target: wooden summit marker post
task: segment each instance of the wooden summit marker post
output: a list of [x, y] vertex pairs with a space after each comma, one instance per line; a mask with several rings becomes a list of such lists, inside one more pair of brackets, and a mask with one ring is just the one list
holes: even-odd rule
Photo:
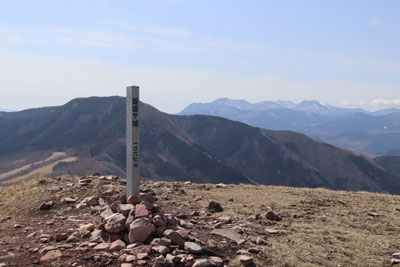
[[127, 86], [126, 103], [126, 150], [127, 154], [126, 156], [127, 162], [126, 166], [127, 186], [127, 197], [134, 195], [139, 195], [139, 176], [140, 172], [139, 159], [139, 150], [140, 152], [139, 139], [140, 136], [139, 131], [139, 86]]

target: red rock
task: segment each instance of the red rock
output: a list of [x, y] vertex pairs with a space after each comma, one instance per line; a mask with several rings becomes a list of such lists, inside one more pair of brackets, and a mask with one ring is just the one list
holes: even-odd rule
[[181, 248], [183, 247], [185, 242], [183, 238], [175, 231], [169, 229], [165, 231], [164, 231], [163, 235], [169, 239], [170, 239], [172, 243], [181, 247]]
[[141, 201], [139, 197], [140, 196], [135, 195], [131, 195], [133, 196], [128, 197], [127, 202], [129, 204], [135, 205], [140, 203]]
[[142, 204], [146, 206], [147, 210], [151, 211], [154, 207], [155, 206], [151, 203], [147, 201], [141, 201], [140, 205], [141, 204]]
[[54, 250], [47, 252], [45, 255], [40, 258], [40, 262], [43, 263], [47, 263], [53, 261], [62, 257], [62, 252], [59, 250]]
[[111, 252], [115, 251], [119, 251], [126, 248], [126, 244], [121, 240], [117, 239], [119, 240], [114, 241], [110, 246], [110, 250]]
[[118, 206], [122, 203], [120, 201], [117, 201], [113, 202], [110, 206], [110, 207], [113, 212], [117, 212], [117, 210]]
[[79, 228], [79, 233], [82, 234], [83, 234], [89, 231], [90, 232], [94, 230], [95, 228], [95, 224], [89, 223], [90, 224], [81, 225]]
[[156, 231], [158, 236], [163, 236], [164, 231], [168, 230], [167, 229], [167, 227], [165, 226], [162, 226], [158, 227]]
[[187, 234], [188, 236], [188, 231], [181, 229], [176, 231], [182, 238], [186, 238]]
[[139, 218], [134, 221], [130, 226], [129, 234], [129, 238], [130, 242], [134, 243], [135, 242], [143, 242], [147, 240], [155, 231], [156, 229], [151, 220], [147, 218]]
[[144, 204], [137, 204], [135, 207], [135, 217], [136, 219], [141, 218], [147, 217], [149, 216], [149, 212]]

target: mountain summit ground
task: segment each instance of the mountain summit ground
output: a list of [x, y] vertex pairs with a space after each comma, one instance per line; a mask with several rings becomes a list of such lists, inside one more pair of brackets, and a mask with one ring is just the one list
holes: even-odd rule
[[[174, 261], [176, 266], [200, 266], [204, 264], [222, 264], [217, 260], [222, 260], [226, 266], [240, 266], [253, 263], [258, 266], [390, 266], [392, 254], [400, 251], [398, 232], [400, 225], [400, 196], [365, 192], [352, 192], [254, 185], [195, 184], [188, 182], [161, 182], [145, 181], [141, 183], [141, 192], [155, 196], [157, 209], [169, 214], [169, 222], [174, 230], [169, 230], [167, 237], [174, 241], [173, 233], [179, 232], [184, 237], [185, 247], [173, 245], [167, 249], [153, 245], [158, 233], [153, 233], [144, 243], [127, 246], [126, 241], [115, 241], [116, 235], [108, 234], [107, 240], [93, 239], [93, 235], [100, 232], [101, 224], [97, 221], [100, 214], [111, 207], [119, 210], [113, 217], [116, 224], [105, 227], [116, 230], [117, 220], [125, 210], [124, 204], [107, 204], [110, 196], [118, 199], [125, 191], [125, 179], [113, 176], [75, 177], [39, 178], [1, 189], [0, 198], [0, 266], [30, 266], [35, 265], [64, 266], [118, 266], [129, 262], [134, 266], [156, 266], [162, 258]], [[153, 216], [154, 224], [156, 216], [141, 206], [136, 206], [136, 216]]]

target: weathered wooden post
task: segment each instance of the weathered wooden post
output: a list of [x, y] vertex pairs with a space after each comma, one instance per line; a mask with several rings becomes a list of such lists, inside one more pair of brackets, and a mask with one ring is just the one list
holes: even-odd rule
[[139, 179], [140, 170], [139, 153], [140, 149], [139, 140], [140, 135], [139, 128], [139, 86], [127, 86], [126, 103], [126, 151], [127, 153], [126, 158], [127, 162], [126, 166], [127, 188], [127, 197], [134, 195], [139, 195]]

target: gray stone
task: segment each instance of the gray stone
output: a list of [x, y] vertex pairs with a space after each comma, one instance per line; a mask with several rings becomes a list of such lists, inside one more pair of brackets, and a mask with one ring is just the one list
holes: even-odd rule
[[55, 235], [55, 239], [58, 243], [60, 241], [67, 240], [68, 236], [68, 233], [58, 233]]
[[193, 263], [192, 267], [207, 267], [212, 266], [212, 265], [210, 261], [211, 260], [205, 259], [198, 259], [200, 260], [196, 260], [194, 264]]
[[226, 224], [228, 224], [232, 223], [232, 218], [229, 216], [222, 216], [218, 218], [217, 219], [217, 220]]
[[149, 254], [148, 256], [148, 253], [138, 253], [136, 256], [138, 260], [142, 260], [148, 258]]
[[193, 254], [201, 254], [203, 252], [202, 249], [201, 245], [197, 243], [193, 242], [186, 242], [185, 241], [184, 246], [185, 251], [186, 251]]
[[107, 207], [100, 213], [100, 217], [104, 219], [103, 220], [108, 217], [112, 215], [113, 213], [114, 215], [114, 213], [109, 206], [105, 206]]
[[220, 183], [218, 184], [216, 184], [216, 188], [225, 188], [228, 186], [226, 184]]
[[158, 254], [165, 255], [169, 252], [169, 248], [167, 246], [163, 246], [161, 245], [159, 246], [153, 246], [152, 249], [154, 251], [158, 253]]
[[267, 211], [266, 215], [265, 215], [268, 220], [277, 221], [281, 221], [282, 219], [282, 218], [279, 214], [272, 210], [268, 210], [270, 211]]
[[400, 264], [400, 259], [391, 259], [391, 265], [395, 265]]
[[88, 204], [86, 205], [90, 206], [98, 206], [99, 204], [99, 197], [97, 196], [91, 196], [86, 198], [81, 202]]
[[169, 238], [162, 237], [164, 238], [156, 238], [152, 240], [151, 245], [154, 246], [165, 246], [169, 248], [171, 245], [171, 240], [167, 239]]
[[171, 214], [166, 214], [165, 216], [168, 223], [168, 224], [176, 226], [179, 225], [179, 222], [175, 216]]
[[257, 245], [263, 245], [267, 244], [267, 241], [261, 237], [257, 237], [256, 242]]
[[155, 215], [153, 218], [153, 222], [155, 226], [159, 227], [162, 226], [166, 226], [166, 222], [164, 218], [160, 215]]
[[91, 241], [96, 243], [100, 243], [107, 242], [109, 240], [110, 236], [108, 233], [102, 230], [94, 230], [91, 234], [90, 242]]
[[49, 210], [54, 206], [54, 202], [52, 201], [47, 201], [49, 202], [45, 202], [40, 205], [39, 209], [42, 210]]
[[245, 242], [245, 241], [237, 231], [230, 229], [214, 229], [211, 233], [216, 235], [224, 237], [234, 241], [239, 244], [241, 244]]
[[169, 262], [176, 263], [180, 263], [182, 259], [182, 257], [170, 254], [167, 254], [166, 258]]
[[130, 249], [130, 254], [135, 255], [139, 254], [140, 253], [145, 253], [150, 254], [151, 252], [151, 246], [147, 245], [143, 245]]
[[117, 233], [122, 231], [126, 229], [126, 225], [125, 224], [126, 220], [125, 216], [119, 213], [117, 213], [110, 216], [105, 219], [105, 230], [108, 232], [113, 233]]
[[134, 219], [135, 221], [135, 217], [131, 215], [129, 215], [126, 220], [125, 224], [128, 230], [130, 225], [130, 224], [133, 223]]
[[96, 250], [104, 250], [109, 249], [110, 245], [107, 243], [101, 243], [97, 245], [93, 248]]
[[65, 197], [64, 199], [64, 203], [69, 204], [75, 203], [77, 199], [78, 198]]
[[123, 214], [124, 216], [128, 216], [130, 214], [131, 210], [135, 208], [134, 205], [130, 204], [119, 204], [117, 208], [117, 212]]
[[47, 246], [39, 250], [39, 251], [40, 254], [44, 254], [50, 251], [55, 250], [56, 250], [56, 247], [52, 246]]
[[222, 212], [223, 210], [223, 209], [220, 204], [221, 203], [219, 203], [215, 201], [210, 201], [208, 207], [209, 210], [213, 212]]
[[253, 257], [245, 255], [241, 255], [240, 257], [239, 255], [239, 260], [242, 264], [246, 266], [250, 265], [254, 263], [253, 258]]
[[265, 232], [268, 234], [273, 234], [271, 235], [279, 234], [279, 231], [275, 229], [267, 228], [266, 227]]
[[224, 262], [222, 258], [218, 257], [210, 257], [209, 260], [212, 266], [223, 266]]
[[260, 249], [256, 247], [251, 247], [253, 248], [249, 248], [248, 251], [250, 253], [254, 254], [258, 254], [260, 251]]

